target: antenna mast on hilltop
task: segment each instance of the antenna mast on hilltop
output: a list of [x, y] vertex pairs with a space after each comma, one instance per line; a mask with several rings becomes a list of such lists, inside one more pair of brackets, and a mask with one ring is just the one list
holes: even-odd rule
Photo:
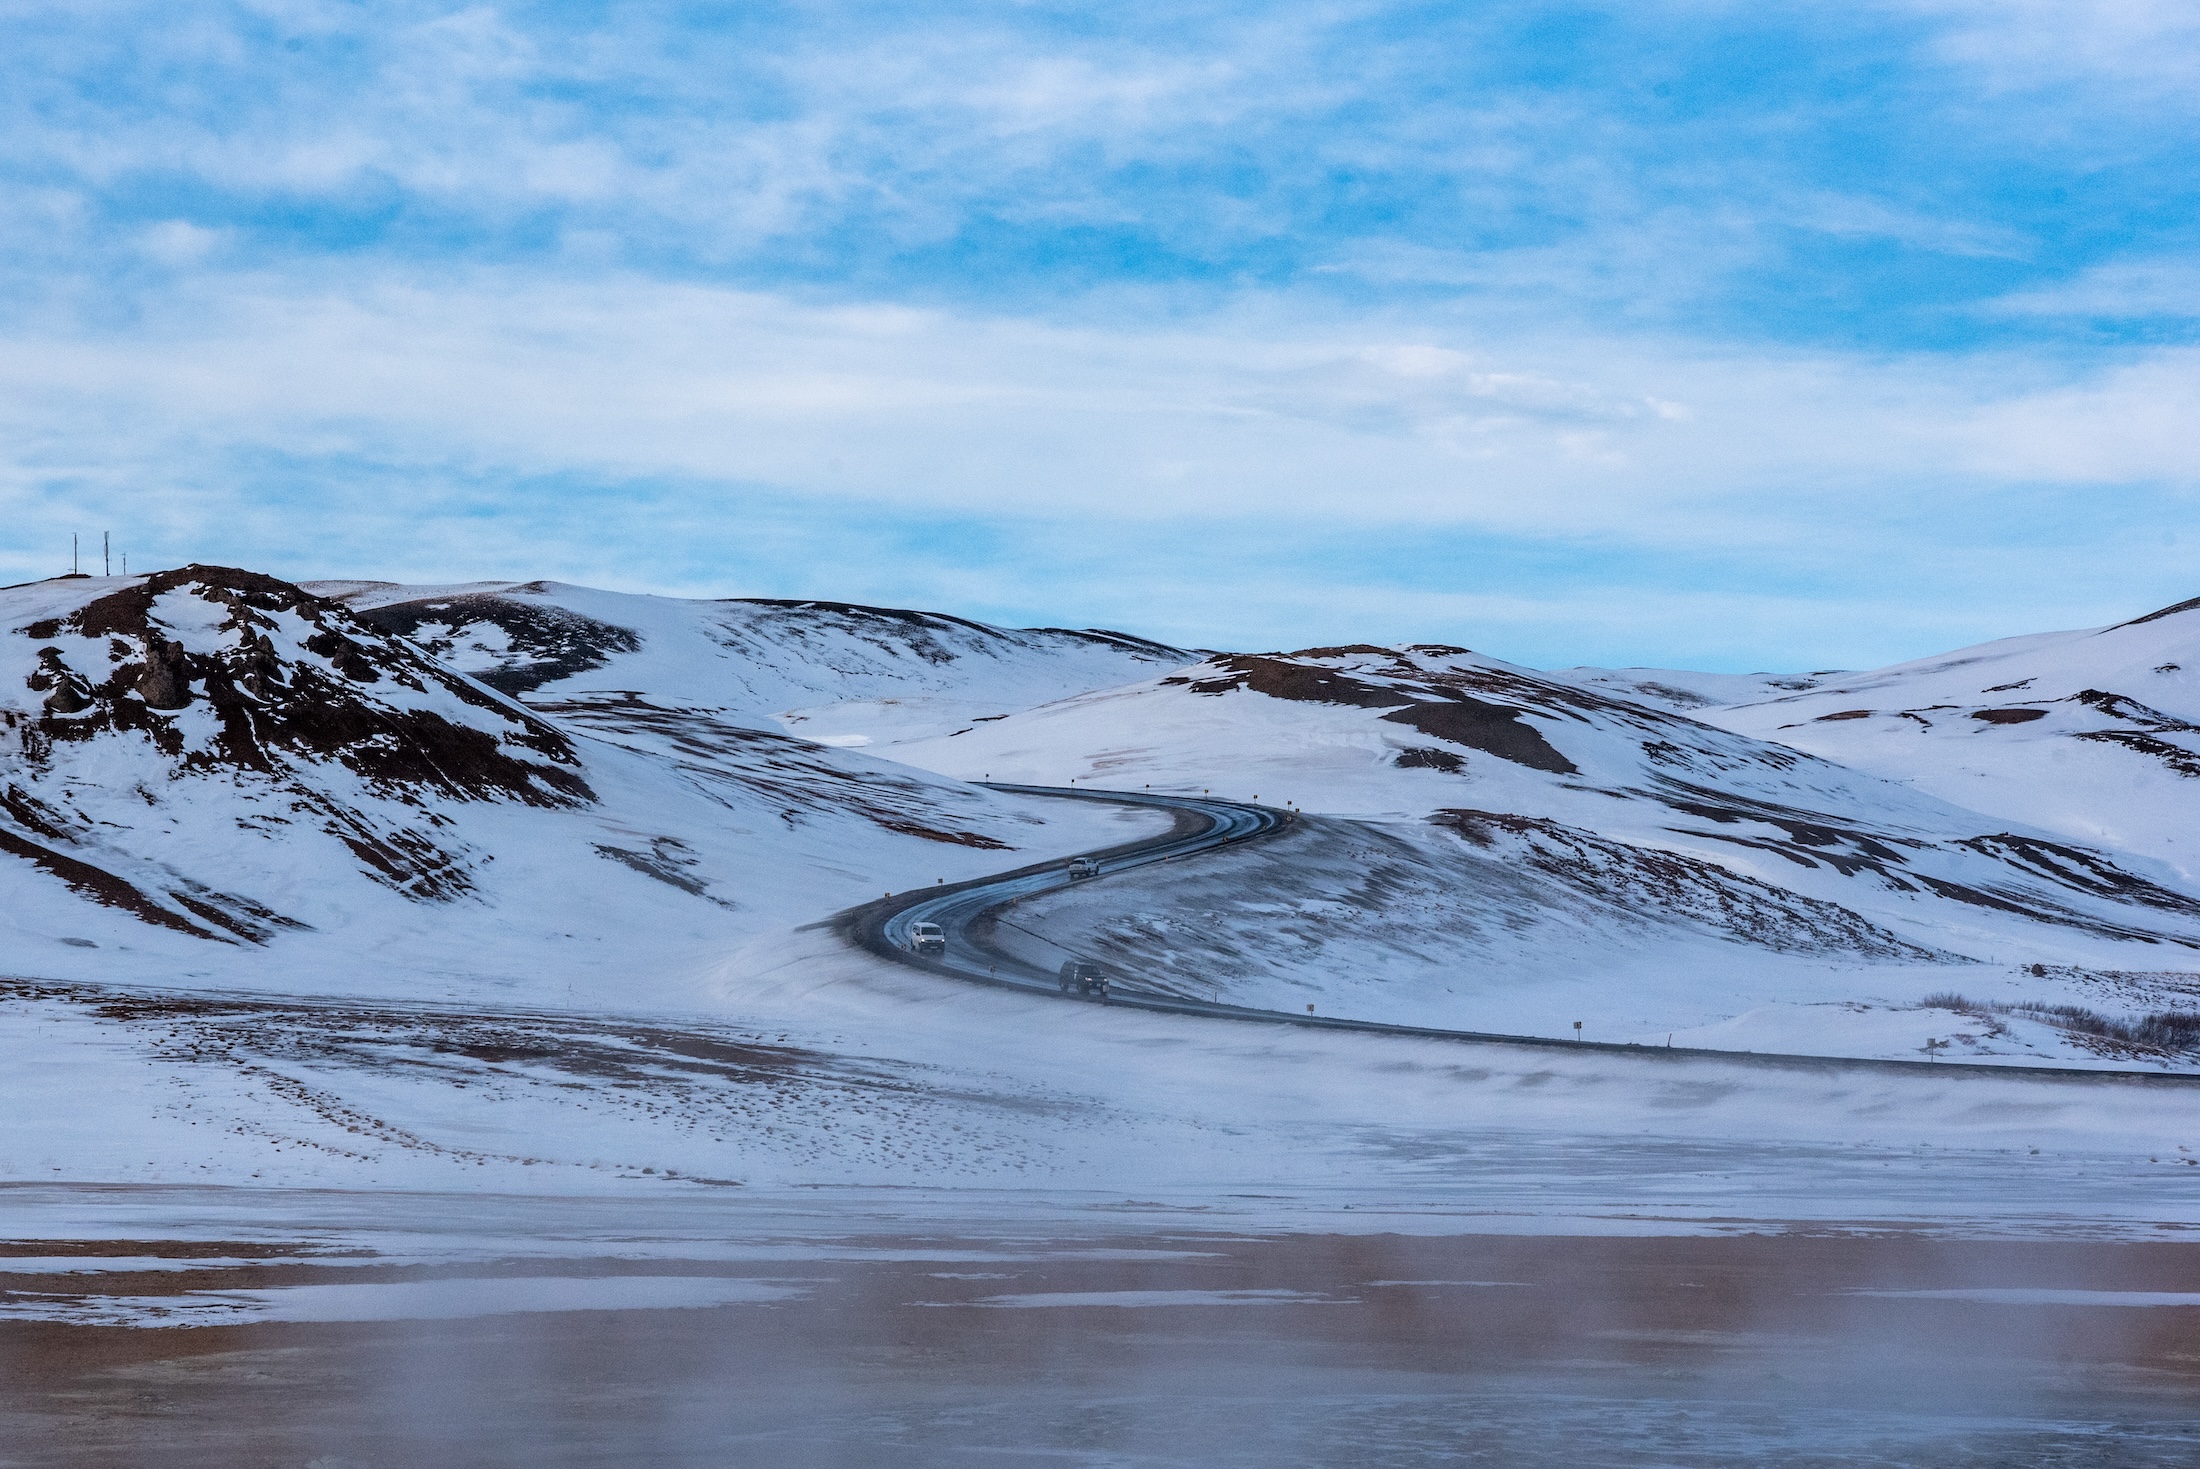
[[76, 533], [72, 533], [72, 565], [71, 574], [75, 576], [78, 572], [78, 537]]
[[103, 531], [103, 576], [112, 576], [111, 533]]

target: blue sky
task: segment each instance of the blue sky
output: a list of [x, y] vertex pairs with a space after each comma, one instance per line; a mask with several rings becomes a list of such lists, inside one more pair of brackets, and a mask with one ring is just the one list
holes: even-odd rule
[[1778, 668], [1868, 665], [2007, 633], [2107, 621], [2199, 593], [2200, 12], [2163, 0], [1767, 4], [573, 5], [268, 4], [7, 6], [0, 37], [0, 581], [57, 570], [71, 531], [114, 530], [138, 567], [221, 559], [295, 576], [550, 577], [689, 595], [805, 595], [928, 606], [1009, 622], [1107, 625], [1213, 647], [1404, 639], [1458, 641], [1519, 660]]

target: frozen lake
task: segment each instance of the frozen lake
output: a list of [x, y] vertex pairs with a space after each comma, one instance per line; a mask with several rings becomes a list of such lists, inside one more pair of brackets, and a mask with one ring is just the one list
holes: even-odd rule
[[[2200, 1458], [2200, 1246], [2183, 1238], [2011, 1236], [1914, 1226], [1579, 1222], [1542, 1234], [1497, 1233], [1433, 1215], [1291, 1229], [1131, 1199], [1066, 1211], [994, 1199], [958, 1219], [947, 1196], [600, 1200], [49, 1189], [9, 1199], [10, 1232], [44, 1219], [72, 1238], [17, 1239], [0, 1286], [0, 1437], [9, 1466], [921, 1465], [1951, 1465], [2187, 1465]], [[184, 1220], [189, 1238], [151, 1239], [137, 1225]]]

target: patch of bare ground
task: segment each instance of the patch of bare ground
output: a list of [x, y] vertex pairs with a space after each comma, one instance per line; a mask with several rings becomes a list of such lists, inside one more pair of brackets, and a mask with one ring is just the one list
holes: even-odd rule
[[1386, 721], [1407, 725], [1423, 733], [1531, 768], [1558, 774], [1578, 774], [1578, 768], [1546, 740], [1541, 732], [1521, 718], [1520, 711], [1456, 695], [1452, 699], [1395, 709], [1381, 716]]
[[1210, 666], [1222, 671], [1211, 676], [1187, 681], [1194, 694], [1219, 695], [1241, 689], [1283, 700], [1371, 708], [1391, 708], [1413, 703], [1416, 696], [1385, 685], [1285, 658], [1257, 655], [1237, 655], [1214, 660]]
[[521, 595], [540, 586], [531, 584], [502, 593], [461, 594], [379, 606], [356, 613], [362, 623], [415, 642], [437, 658], [450, 657], [462, 635], [483, 624], [498, 628], [509, 651], [502, 664], [474, 675], [489, 686], [516, 698], [550, 683], [604, 666], [615, 654], [639, 652], [642, 640], [633, 630], [591, 618], [556, 605], [521, 599]]
[[1915, 1008], [1945, 1010], [1970, 1016], [1984, 1024], [1992, 1036], [2007, 1033], [2002, 1018], [2015, 1017], [2041, 1022], [2059, 1030], [2078, 1048], [2109, 1059], [2190, 1061], [2200, 1050], [2200, 1009], [2174, 1009], [2136, 1015], [2107, 1016], [2091, 1008], [2067, 1002], [2024, 1000], [1980, 1001], [1950, 990], [1924, 996]]
[[[1183, 680], [1194, 694], [1221, 695], [1241, 689], [1277, 699], [1384, 710], [1383, 720], [1404, 724], [1430, 736], [1540, 770], [1564, 774], [1577, 774], [1577, 767], [1550, 744], [1540, 731], [1524, 720], [1522, 708], [1479, 700], [1459, 690], [1456, 677], [1438, 682], [1401, 655], [1369, 647], [1318, 649], [1288, 657], [1240, 655], [1216, 659], [1209, 666], [1220, 671], [1209, 677]], [[1297, 660], [1314, 658], [1338, 658], [1369, 653], [1394, 660], [1396, 681], [1377, 681]]]

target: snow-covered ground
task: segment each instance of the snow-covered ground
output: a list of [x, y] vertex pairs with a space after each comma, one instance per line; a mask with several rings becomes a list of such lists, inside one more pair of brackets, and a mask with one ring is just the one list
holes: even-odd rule
[[[1101, 957], [1134, 981], [1229, 1002], [1482, 1030], [1562, 1036], [1578, 1019], [1595, 1038], [1846, 1055], [2066, 1061], [2178, 1058], [2056, 1023], [2057, 1004], [2127, 1017], [2191, 1011], [2200, 992], [2200, 904], [2179, 870], [2150, 853], [2082, 839], [2017, 810], [1987, 814], [1895, 780], [1707, 721], [1606, 693], [1579, 670], [1552, 677], [1453, 648], [1352, 648], [1215, 660], [1154, 679], [1071, 697], [956, 736], [896, 746], [895, 758], [966, 778], [1207, 792], [1321, 813], [1285, 838], [1179, 871], [1135, 874], [1026, 905], [1031, 950]], [[1764, 679], [1729, 683], [1760, 694]]]
[[916, 1211], [1096, 1209], [1138, 1200], [1256, 1222], [1429, 1219], [1431, 1228], [1697, 1228], [1722, 1218], [1955, 1221], [1975, 1229], [2120, 1230], [2200, 1223], [2200, 1087], [1461, 1045], [1150, 1015], [968, 988], [848, 949], [821, 920], [863, 899], [1117, 842], [1156, 829], [1154, 814], [997, 793], [974, 780], [1199, 792], [1298, 808], [1307, 818], [1263, 844], [1084, 885], [1015, 911], [1035, 957], [1087, 953], [1148, 985], [1260, 1006], [1489, 1031], [1762, 1052], [2187, 1071], [2193, 1038], [2171, 1022], [2200, 1005], [2200, 893], [2175, 853], [2188, 795], [2177, 674], [2200, 612], [2012, 643], [1876, 674], [1754, 676], [1527, 669], [1451, 647], [1352, 648], [1215, 656], [1102, 633], [997, 629], [932, 615], [820, 603], [680, 602], [544, 584], [290, 586], [245, 572], [190, 568], [152, 578], [68, 579], [0, 592], [0, 1129], [0, 1179], [26, 1183], [782, 1199], [819, 1187]]
[[799, 735], [829, 746], [858, 747], [953, 731], [983, 720], [1196, 661], [1197, 654], [1102, 630], [1004, 629], [931, 613], [834, 603], [741, 599], [694, 601], [614, 593], [551, 582], [425, 588], [372, 582], [328, 582], [307, 586], [339, 600], [375, 627], [413, 639], [449, 666], [512, 693], [551, 701], [625, 692]]
[[723, 967], [709, 1016], [616, 1016], [194, 998], [132, 1001], [50, 987], [0, 1002], [0, 1041], [12, 1102], [0, 1126], [0, 1152], [18, 1181], [678, 1197], [716, 1191], [761, 1200], [809, 1189], [914, 1191], [900, 1208], [953, 1211], [965, 1191], [1076, 1210], [1135, 1201], [1211, 1209], [1259, 1226], [1374, 1227], [1351, 1212], [1438, 1229], [1694, 1229], [1742, 1220], [1951, 1223], [1992, 1231], [2131, 1232], [2200, 1220], [2200, 1088], [1957, 1071], [1895, 1073], [1482, 1046], [1197, 1021], [955, 987], [847, 952], [816, 931]]
[[[671, 689], [536, 691], [534, 706], [458, 675], [417, 646], [271, 579], [210, 568], [154, 578], [64, 579], [0, 592], [0, 880], [0, 949], [8, 971], [41, 976], [262, 986], [276, 990], [684, 1004], [694, 997], [694, 976], [735, 947], [877, 894], [1122, 839], [1156, 818], [1018, 798], [785, 735], [764, 712], [684, 701], [689, 650], [680, 645], [644, 669]], [[892, 656], [858, 639], [815, 656], [844, 663]], [[1128, 654], [1093, 678], [1138, 665]]]
[[1865, 673], [1826, 678], [1817, 689], [1734, 701], [1697, 717], [1867, 770], [1981, 813], [2029, 824], [2079, 843], [2149, 857], [2189, 881], [2200, 878], [2200, 837], [2193, 825], [2195, 779], [2200, 776], [2200, 608], [2185, 605], [2111, 627], [2012, 638]]

